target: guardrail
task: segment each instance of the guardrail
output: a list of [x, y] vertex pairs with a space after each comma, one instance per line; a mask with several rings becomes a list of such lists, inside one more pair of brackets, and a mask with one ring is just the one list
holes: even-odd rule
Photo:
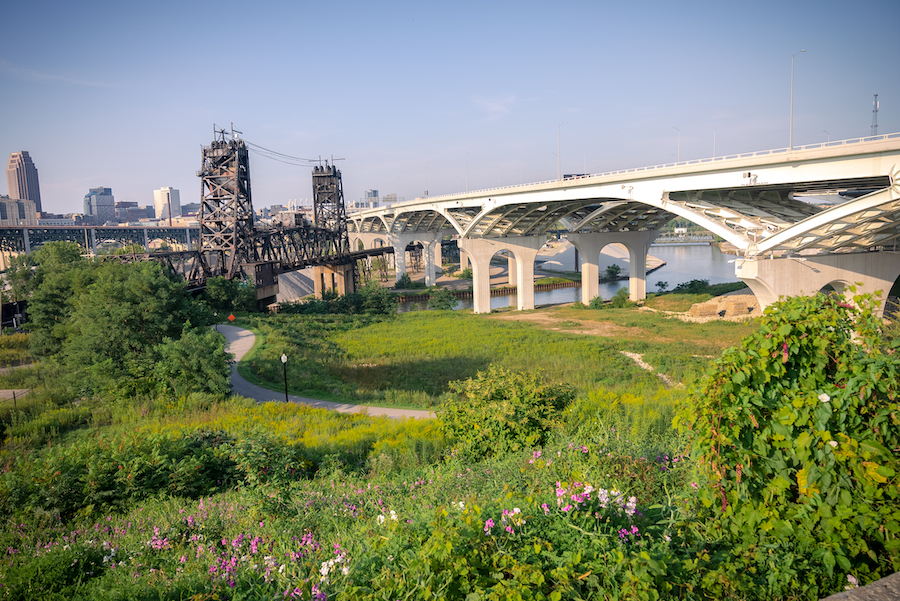
[[[651, 166], [619, 170], [567, 178], [547, 180], [529, 183], [475, 190], [465, 194], [474, 194], [483, 195], [491, 192], [512, 190], [541, 185], [558, 183], [562, 181], [569, 181], [634, 173], [641, 173], [660, 169], [701, 164], [706, 164], [746, 158], [760, 157], [804, 150], [812, 150], [822, 148], [829, 148], [890, 139], [900, 138], [900, 132], [894, 133], [798, 146], [791, 148], [782, 148], [699, 159], [668, 163]], [[387, 208], [420, 204], [428, 201], [461, 196], [462, 192], [452, 193], [425, 197], [403, 203], [396, 203]]]

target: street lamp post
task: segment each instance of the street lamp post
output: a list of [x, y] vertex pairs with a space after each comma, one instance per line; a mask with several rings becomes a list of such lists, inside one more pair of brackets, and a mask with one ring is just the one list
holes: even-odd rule
[[285, 395], [285, 402], [288, 403], [289, 401], [288, 397], [287, 378], [287, 373], [286, 368], [287, 358], [286, 354], [282, 353], [281, 360], [283, 364], [284, 381]]
[[793, 92], [794, 70], [794, 61], [795, 57], [801, 53], [806, 52], [806, 49], [801, 49], [799, 52], [792, 55], [791, 68], [791, 76], [790, 99], [790, 112], [789, 135], [789, 150], [793, 149], [792, 140], [793, 116]]
[[563, 122], [562, 124], [558, 125], [558, 150], [557, 154], [558, 162], [558, 180], [562, 180], [561, 173], [561, 169], [560, 146], [560, 132], [561, 126], [567, 124], [567, 122]]
[[468, 194], [469, 190], [469, 182], [468, 173], [469, 175], [468, 166], [468, 156], [471, 152], [467, 152], [465, 156], [466, 162], [466, 191]]
[[830, 134], [827, 130], [823, 130], [823, 132], [827, 134], [827, 142], [830, 142]]
[[591, 153], [590, 152], [586, 152], [584, 156], [584, 164], [583, 175], [587, 176], [588, 174], [587, 168], [586, 165], [586, 160], [587, 154]]
[[678, 133], [677, 144], [677, 153], [676, 158], [678, 163], [680, 163], [680, 130], [678, 127], [672, 126], [672, 128], [676, 129]]
[[719, 126], [717, 124], [714, 129], [714, 137], [713, 154], [713, 158], [717, 157], [716, 156], [716, 138], [717, 130]]

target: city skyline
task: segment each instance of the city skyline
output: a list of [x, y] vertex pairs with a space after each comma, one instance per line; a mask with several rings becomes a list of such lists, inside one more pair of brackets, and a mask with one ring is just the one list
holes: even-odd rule
[[[151, 206], [154, 191], [166, 185], [181, 191], [183, 203], [200, 202], [200, 148], [213, 141], [213, 127], [240, 130], [242, 139], [280, 155], [253, 150], [250, 157], [252, 202], [259, 208], [311, 197], [311, 166], [297, 167], [289, 157], [337, 159], [348, 204], [363, 199], [367, 188], [408, 198], [554, 179], [558, 173], [593, 173], [751, 151], [869, 136], [874, 95], [879, 94], [878, 133], [900, 132], [900, 85], [893, 73], [894, 46], [890, 36], [877, 34], [870, 23], [892, 23], [900, 14], [894, 2], [800, 2], [726, 6], [710, 2], [608, 6], [587, 2], [563, 2], [553, 6], [529, 2], [435, 6], [404, 2], [385, 5], [351, 2], [323, 13], [294, 3], [272, 2], [263, 7], [223, 1], [213, 15], [197, 2], [132, 6], [90, 1], [77, 6], [39, 1], [8, 6], [0, 30], [6, 43], [0, 58], [0, 80], [6, 92], [0, 100], [0, 154], [27, 150], [41, 169], [42, 211], [57, 213], [78, 212], [86, 190], [102, 185], [116, 190], [116, 198]], [[84, 36], [87, 30], [103, 30], [104, 36]]]

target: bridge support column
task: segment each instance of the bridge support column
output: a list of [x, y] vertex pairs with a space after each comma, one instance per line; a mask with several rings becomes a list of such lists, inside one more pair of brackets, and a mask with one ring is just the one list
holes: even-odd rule
[[490, 261], [494, 254], [501, 250], [509, 250], [513, 255], [517, 265], [517, 310], [529, 310], [534, 308], [534, 261], [545, 240], [540, 236], [525, 237], [485, 238], [467, 238], [459, 240], [460, 249], [465, 251], [472, 262], [473, 274], [473, 306], [475, 313], [490, 313]]
[[517, 285], [517, 266], [515, 257], [511, 254], [507, 257], [508, 271], [508, 281], [509, 285]]
[[324, 291], [334, 291], [341, 296], [355, 292], [353, 273], [354, 266], [351, 263], [346, 265], [337, 265], [317, 266], [313, 267], [314, 290], [316, 298], [322, 299]]
[[395, 249], [396, 281], [406, 272], [406, 247], [410, 244], [421, 243], [423, 247], [423, 256], [425, 263], [425, 286], [432, 286], [436, 284], [436, 266], [435, 262], [436, 254], [435, 246], [438, 246], [438, 254], [441, 234], [434, 232], [424, 232], [415, 234], [396, 234], [391, 236], [391, 241]]
[[646, 231], [597, 233], [570, 233], [567, 238], [574, 245], [581, 256], [582, 286], [582, 302], [586, 304], [599, 295], [599, 256], [602, 249], [608, 244], [617, 243], [623, 244], [629, 250], [629, 298], [633, 303], [646, 298], [646, 263], [649, 247], [659, 234], [659, 230], [648, 230]]
[[769, 259], [759, 257], [751, 259], [738, 259], [735, 264], [735, 275], [750, 287], [762, 309], [775, 302], [781, 297], [816, 294], [829, 284], [836, 290], [841, 291], [852, 285], [856, 285], [856, 294], [881, 292], [879, 301], [878, 316], [883, 315], [885, 301], [888, 293], [900, 275], [900, 251], [880, 251], [821, 255], [797, 256]]

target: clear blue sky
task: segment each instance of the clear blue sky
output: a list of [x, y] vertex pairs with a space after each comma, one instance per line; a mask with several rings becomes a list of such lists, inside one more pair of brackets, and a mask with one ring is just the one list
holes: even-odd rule
[[[358, 200], [369, 187], [411, 199], [428, 189], [432, 195], [465, 190], [467, 152], [469, 189], [556, 178], [558, 131], [563, 173], [598, 172], [674, 161], [680, 128], [681, 160], [712, 156], [715, 131], [717, 155], [785, 147], [789, 138], [791, 57], [796, 51], [794, 82], [794, 145], [870, 135], [873, 94], [879, 94], [878, 133], [900, 132], [900, 51], [896, 34], [900, 5], [898, 1], [629, 2], [326, 2], [56, 1], [5, 2], [0, 23], [0, 151], [4, 166], [9, 152], [28, 150], [39, 170], [44, 210], [80, 213], [83, 197], [90, 187], [111, 187], [116, 199], [152, 205], [152, 190], [168, 185], [180, 190], [182, 203], [200, 201], [200, 148], [213, 140], [213, 126], [235, 126], [247, 141], [296, 157], [338, 157], [347, 201]], [[281, 164], [251, 153], [253, 206], [262, 207], [311, 196], [310, 169]]]

